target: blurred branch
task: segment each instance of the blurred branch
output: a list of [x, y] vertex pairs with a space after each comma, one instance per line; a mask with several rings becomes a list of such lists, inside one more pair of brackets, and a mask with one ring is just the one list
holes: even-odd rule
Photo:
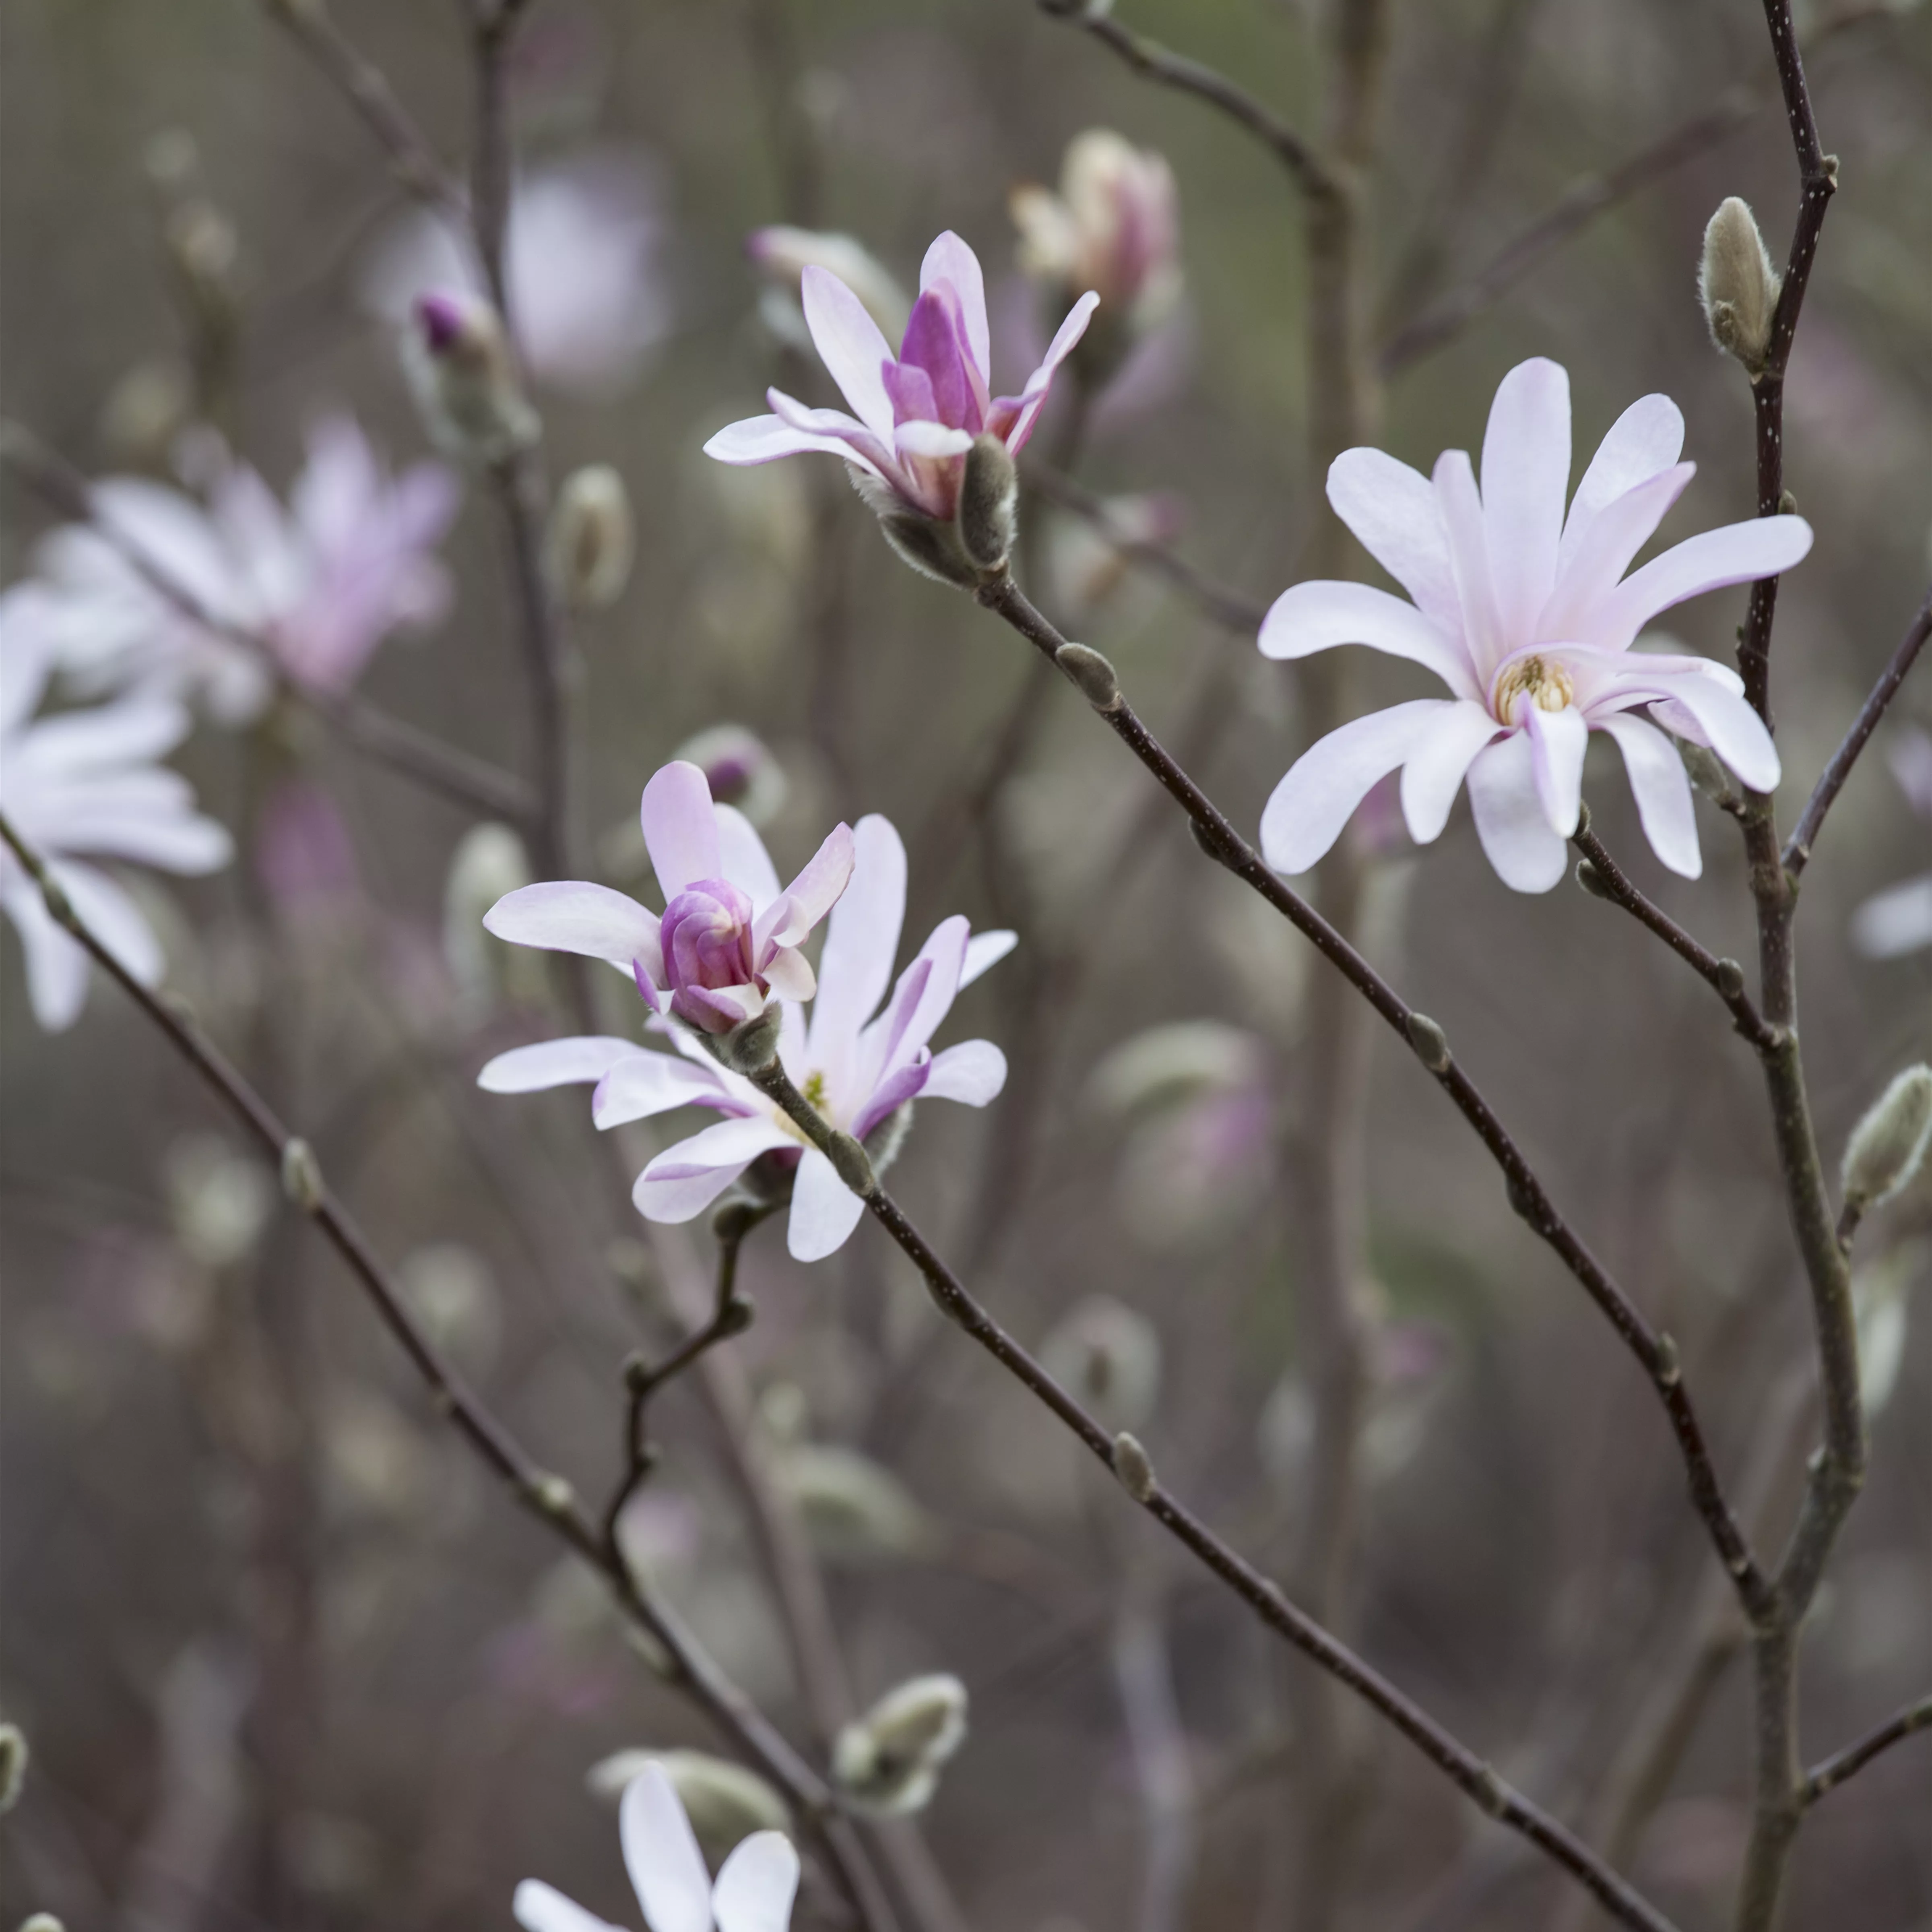
[[1781, 855], [1784, 868], [1793, 875], [1802, 872], [1810, 858], [1824, 818], [1932, 632], [1932, 590], [1927, 596], [1886, 668], [1815, 787]]
[[1129, 1437], [1115, 1437], [1057, 1382], [966, 1288], [878, 1181], [860, 1143], [833, 1128], [796, 1089], [776, 1057], [748, 1076], [832, 1162], [836, 1171], [916, 1268], [939, 1310], [1046, 1407], [1120, 1483], [1132, 1500], [1210, 1570], [1267, 1626], [1373, 1708], [1486, 1813], [1527, 1839], [1588, 1888], [1619, 1922], [1651, 1932], [1671, 1932], [1670, 1922], [1558, 1822], [1508, 1786], [1496, 1772], [1352, 1651], [1299, 1609], [1156, 1480], [1142, 1448]]
[[218, 616], [196, 594], [107, 520], [96, 518], [88, 480], [20, 424], [0, 421], [0, 458], [60, 515], [88, 526], [158, 596], [194, 624], [251, 652], [272, 676], [278, 694], [316, 716], [358, 751], [401, 774], [466, 806], [496, 817], [526, 822], [533, 808], [530, 788], [511, 774], [386, 712], [352, 691], [332, 691], [304, 683], [290, 674], [269, 638]]
[[1891, 1747], [1932, 1726], [1932, 1696], [1927, 1696], [1906, 1706], [1861, 1739], [1820, 1764], [1805, 1778], [1802, 1800], [1808, 1807], [1850, 1779]]

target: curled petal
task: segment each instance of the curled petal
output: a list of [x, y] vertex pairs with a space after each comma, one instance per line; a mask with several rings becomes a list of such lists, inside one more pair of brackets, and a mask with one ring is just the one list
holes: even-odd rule
[[767, 947], [796, 946], [831, 909], [846, 888], [854, 862], [854, 836], [850, 827], [842, 824], [835, 827], [804, 868], [754, 925], [754, 945], [761, 959]]
[[793, 947], [777, 948], [761, 969], [772, 992], [782, 998], [797, 1001], [811, 1000], [816, 990], [817, 982], [812, 966], [802, 953]]
[[1618, 744], [1623, 754], [1628, 778], [1646, 838], [1660, 860], [1674, 873], [1693, 880], [1701, 875], [1701, 857], [1691, 788], [1681, 758], [1668, 738], [1647, 721], [1624, 713], [1614, 713], [1596, 722]]
[[1004, 1053], [991, 1041], [976, 1040], [958, 1043], [933, 1058], [921, 1097], [950, 1100], [975, 1107], [987, 1106], [1003, 1089], [1008, 1073]]

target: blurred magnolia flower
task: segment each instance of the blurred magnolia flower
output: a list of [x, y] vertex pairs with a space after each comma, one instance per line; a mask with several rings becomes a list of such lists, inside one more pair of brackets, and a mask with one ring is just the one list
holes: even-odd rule
[[[850, 836], [850, 883], [832, 910], [808, 1028], [797, 994], [783, 986], [778, 1056], [790, 1078], [830, 1123], [863, 1141], [916, 1098], [945, 1098], [984, 1106], [1003, 1088], [1006, 1064], [998, 1047], [982, 1040], [963, 1042], [934, 1056], [927, 1045], [961, 990], [1012, 947], [1011, 932], [972, 935], [964, 916], [944, 920], [899, 980], [884, 1010], [872, 1018], [890, 981], [904, 911], [907, 864], [903, 843], [889, 820], [869, 814]], [[603, 1036], [565, 1039], [513, 1050], [490, 1061], [478, 1076], [487, 1090], [514, 1093], [593, 1082], [592, 1118], [602, 1130], [691, 1104], [712, 1108], [728, 1118], [661, 1153], [638, 1177], [632, 1200], [647, 1219], [674, 1222], [694, 1219], [760, 1157], [773, 1154], [795, 1165], [788, 1241], [794, 1258], [818, 1260], [843, 1245], [864, 1209], [830, 1163], [760, 1088], [717, 1062], [683, 1025], [668, 1028], [679, 1057], [644, 1051], [631, 1041]], [[593, 886], [529, 888], [531, 892], [602, 896], [537, 902], [542, 925], [525, 925], [523, 894], [491, 914], [491, 930], [512, 938], [505, 924], [557, 935], [522, 943], [556, 944], [621, 963], [620, 953], [638, 959], [640, 987], [650, 986], [644, 945], [670, 952], [633, 902]], [[719, 838], [724, 886], [755, 906], [777, 892], [775, 874], [754, 831], [732, 807], [712, 806]], [[669, 890], [682, 881], [688, 855], [682, 852], [657, 861], [660, 882]]]
[[1094, 128], [1076, 136], [1065, 151], [1059, 193], [1034, 184], [1016, 188], [1010, 197], [1010, 210], [1019, 232], [1020, 266], [1055, 299], [1066, 299], [1082, 289], [1096, 291], [1104, 310], [1101, 322], [1080, 352], [1108, 373], [1132, 340], [1168, 319], [1179, 301], [1183, 280], [1178, 254], [1178, 207], [1174, 177], [1164, 158], [1150, 150], [1139, 149], [1112, 130]]
[[650, 1764], [656, 1763], [668, 1774], [705, 1858], [714, 1863], [722, 1860], [748, 1836], [760, 1830], [785, 1831], [791, 1821], [784, 1800], [766, 1780], [742, 1766], [697, 1750], [682, 1749], [651, 1751], [633, 1749], [616, 1752], [592, 1767], [585, 1782], [593, 1795], [615, 1802]]
[[1777, 515], [1703, 532], [1622, 575], [1695, 472], [1679, 461], [1684, 421], [1675, 404], [1659, 394], [1640, 399], [1612, 427], [1564, 514], [1571, 454], [1568, 377], [1561, 366], [1538, 358], [1513, 369], [1498, 387], [1484, 439], [1482, 494], [1466, 452], [1445, 452], [1430, 479], [1374, 448], [1346, 451], [1330, 468], [1328, 494], [1337, 513], [1414, 602], [1360, 584], [1316, 580], [1291, 587], [1273, 605], [1260, 633], [1265, 655], [1293, 658], [1353, 641], [1424, 664], [1450, 686], [1451, 698], [1414, 700], [1346, 724], [1307, 751], [1276, 788], [1262, 815], [1262, 846], [1269, 864], [1286, 874], [1306, 872], [1324, 855], [1372, 785], [1400, 766], [1403, 813], [1418, 843], [1438, 837], [1466, 776], [1479, 838], [1503, 883], [1520, 892], [1548, 891], [1566, 872], [1566, 842], [1579, 821], [1584, 758], [1591, 730], [1606, 731], [1622, 749], [1646, 834], [1662, 862], [1687, 878], [1702, 870], [1690, 785], [1678, 752], [1657, 725], [1714, 751], [1748, 787], [1769, 791], [1780, 776], [1778, 752], [1732, 670], [1704, 658], [1631, 650], [1635, 636], [1658, 612], [1706, 592], [1781, 573], [1804, 557], [1813, 533], [1801, 518]]
[[1142, 1429], [1152, 1415], [1159, 1391], [1162, 1354], [1158, 1332], [1145, 1317], [1109, 1296], [1094, 1295], [1083, 1300], [1058, 1324], [1040, 1346], [1041, 1364], [1112, 1432]]
[[833, 275], [854, 294], [880, 330], [889, 336], [904, 332], [912, 304], [896, 279], [858, 240], [848, 235], [775, 225], [754, 231], [747, 241], [748, 253], [766, 280], [767, 293], [778, 297], [782, 305], [764, 304], [767, 321], [777, 324], [776, 332], [798, 347], [808, 346], [811, 340], [800, 306], [802, 280], [806, 268], [815, 267]]
[[961, 1680], [949, 1673], [937, 1673], [908, 1679], [842, 1730], [833, 1744], [833, 1775], [842, 1792], [862, 1809], [884, 1816], [904, 1816], [925, 1808], [936, 1790], [939, 1773], [964, 1742], [967, 1730], [968, 1694]]
[[291, 779], [278, 784], [263, 803], [256, 829], [253, 857], [256, 872], [274, 903], [285, 914], [297, 916], [337, 906], [355, 896], [358, 882], [352, 842], [342, 814], [326, 789], [304, 779]]
[[[126, 860], [183, 874], [207, 874], [227, 863], [233, 850], [226, 829], [198, 811], [189, 782], [157, 762], [187, 736], [190, 719], [180, 706], [151, 695], [133, 695], [102, 706], [34, 718], [50, 672], [50, 634], [35, 609], [48, 593], [31, 583], [0, 595], [0, 809], [27, 844], [46, 862], [49, 874], [95, 936], [131, 976], [146, 986], [159, 982], [164, 961], [149, 922], [123, 886], [77, 854]], [[42, 1028], [56, 1032], [73, 1024], [86, 1000], [89, 956], [47, 910], [40, 889], [8, 849], [0, 846], [0, 903], [21, 938], [29, 1002]]]
[[[536, 382], [587, 400], [607, 399], [625, 387], [668, 332], [672, 316], [659, 262], [665, 229], [655, 167], [635, 150], [596, 148], [531, 172], [514, 188], [504, 246], [506, 298], [520, 358]], [[399, 330], [408, 326], [419, 298], [435, 291], [482, 292], [483, 282], [466, 238], [458, 240], [445, 217], [419, 210], [405, 215], [377, 239], [365, 264], [361, 286], [368, 306]]]
[[880, 518], [947, 522], [957, 512], [968, 450], [983, 433], [1016, 457], [1031, 434], [1058, 366], [1077, 344], [1099, 299], [1090, 292], [1077, 302], [1018, 397], [991, 397], [988, 325], [981, 267], [972, 250], [950, 231], [932, 244], [921, 268], [921, 286], [897, 358], [860, 298], [837, 274], [812, 264], [801, 275], [802, 308], [818, 351], [856, 415], [807, 407], [774, 388], [766, 393], [774, 414], [734, 423], [706, 442], [706, 453], [728, 464], [756, 465], [800, 452], [824, 452], [845, 458], [864, 496]]
[[436, 1242], [416, 1249], [404, 1258], [398, 1271], [398, 1286], [403, 1300], [422, 1328], [440, 1346], [456, 1354], [470, 1370], [481, 1371], [493, 1360], [500, 1336], [502, 1322], [497, 1292], [487, 1262], [476, 1251], [457, 1242]]
[[797, 1443], [783, 1445], [772, 1456], [772, 1474], [796, 1509], [814, 1545], [830, 1559], [864, 1564], [916, 1556], [930, 1550], [934, 1540], [934, 1528], [916, 1498], [893, 1472], [860, 1451], [835, 1445]]
[[455, 514], [458, 486], [442, 466], [418, 464], [393, 479], [352, 418], [334, 415], [315, 424], [286, 511], [252, 468], [226, 463], [213, 479], [206, 505], [170, 487], [136, 478], [110, 478], [90, 495], [96, 524], [64, 526], [44, 540], [35, 559], [46, 601], [39, 614], [52, 634], [62, 668], [86, 692], [130, 688], [200, 699], [220, 723], [244, 724], [260, 715], [272, 692], [274, 668], [244, 643], [188, 616], [154, 586], [127, 554], [130, 551], [193, 596], [216, 622], [253, 633], [268, 644], [280, 668], [298, 682], [332, 691], [351, 685], [387, 635], [438, 621], [450, 601], [448, 572], [431, 553]]
[[1185, 1242], [1228, 1224], [1256, 1199], [1268, 1183], [1274, 1134], [1274, 1106], [1268, 1089], [1266, 1048], [1256, 1036], [1222, 1022], [1202, 1020], [1158, 1025], [1117, 1046], [1095, 1069], [1088, 1090], [1095, 1102], [1108, 1112], [1134, 1117], [1116, 1186], [1120, 1210], [1131, 1232], [1154, 1246]]
[[[745, 1839], [724, 1862], [714, 1888], [698, 1840], [671, 1777], [662, 1762], [647, 1762], [625, 1790], [620, 1804], [620, 1845], [648, 1932], [787, 1932], [798, 1882], [800, 1864], [796, 1851], [782, 1832], [764, 1829]], [[613, 1932], [608, 1925], [541, 1880], [524, 1880], [516, 1889], [513, 1913], [526, 1932]]]
[[714, 801], [737, 808], [754, 826], [766, 824], [783, 804], [788, 790], [784, 770], [769, 748], [749, 729], [733, 724], [722, 724], [698, 732], [676, 749], [674, 758], [696, 765], [703, 772]]
[[211, 1269], [227, 1268], [246, 1258], [254, 1250], [275, 1208], [278, 1192], [259, 1160], [244, 1156], [220, 1134], [200, 1134], [178, 1138], [168, 1148], [164, 1171], [168, 1206], [178, 1240], [192, 1259]]
[[[1877, 958], [1898, 957], [1932, 945], [1932, 872], [1908, 879], [1864, 901], [1854, 915], [1851, 932], [1855, 946], [1866, 956]], [[1919, 815], [1932, 822], [1932, 735], [1910, 726], [1895, 735], [1889, 749], [1889, 761], [1910, 804]]]

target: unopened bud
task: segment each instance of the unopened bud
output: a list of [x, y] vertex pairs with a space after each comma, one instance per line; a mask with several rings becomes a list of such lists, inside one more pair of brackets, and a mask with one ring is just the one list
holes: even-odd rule
[[871, 1161], [862, 1144], [846, 1131], [834, 1131], [825, 1150], [841, 1181], [861, 1198], [869, 1198], [878, 1189]]
[[1411, 1012], [1405, 1025], [1411, 1046], [1426, 1070], [1438, 1076], [1448, 1070], [1452, 1057], [1444, 1031], [1436, 1022], [1420, 1012]]
[[197, 198], [182, 202], [170, 214], [163, 236], [168, 257], [196, 313], [209, 326], [226, 326], [232, 322], [237, 295], [238, 238], [232, 223], [210, 202]]
[[427, 427], [438, 444], [460, 458], [494, 462], [535, 441], [538, 418], [522, 393], [511, 347], [498, 315], [488, 300], [466, 292], [438, 291], [418, 298], [404, 340], [404, 365]]
[[284, 1144], [280, 1158], [280, 1175], [283, 1190], [288, 1199], [303, 1212], [312, 1214], [320, 1210], [325, 1197], [325, 1185], [320, 1164], [309, 1143], [298, 1137], [292, 1137]]
[[1713, 340], [1718, 347], [1738, 360], [1755, 380], [1766, 366], [1780, 284], [1751, 210], [1744, 201], [1733, 196], [1722, 202], [1706, 227], [1699, 274], [1699, 293]]
[[715, 1867], [745, 1838], [761, 1830], [790, 1831], [793, 1824], [788, 1806], [772, 1785], [748, 1768], [702, 1752], [683, 1749], [654, 1751], [633, 1749], [618, 1752], [595, 1765], [586, 1777], [591, 1793], [615, 1804], [647, 1766], [655, 1762], [667, 1773], [705, 1856]]
[[1151, 1462], [1144, 1447], [1133, 1435], [1123, 1431], [1116, 1436], [1112, 1449], [1112, 1466], [1124, 1488], [1136, 1502], [1144, 1504], [1152, 1501], [1156, 1492], [1156, 1480]]
[[1728, 1000], [1736, 1000], [1743, 994], [1745, 983], [1744, 971], [1738, 962], [1726, 957], [1717, 962], [1715, 985], [1721, 996]]
[[769, 820], [784, 803], [788, 788], [784, 770], [770, 748], [754, 733], [742, 725], [728, 723], [708, 728], [692, 736], [672, 754], [674, 760], [694, 764], [703, 772], [714, 802], [738, 808], [755, 826]]
[[996, 571], [1006, 563], [1016, 536], [1018, 490], [1016, 467], [1004, 440], [995, 436], [983, 434], [975, 439], [966, 456], [957, 510], [958, 532], [966, 555], [983, 571]]
[[1680, 758], [1693, 784], [1722, 809], [1732, 809], [1742, 803], [1742, 798], [1726, 768], [1711, 748], [1687, 740], [1678, 741]]
[[571, 611], [581, 614], [608, 609], [618, 600], [628, 581], [633, 562], [634, 536], [632, 508], [626, 487], [618, 472], [608, 465], [596, 464], [578, 470], [566, 479], [558, 493], [548, 534], [548, 566], [554, 592]]
[[528, 1492], [533, 1503], [544, 1514], [557, 1520], [569, 1516], [575, 1506], [575, 1494], [572, 1485], [565, 1477], [550, 1472], [542, 1472], [532, 1478]]
[[1040, 1346], [1041, 1364], [1102, 1423], [1111, 1430], [1144, 1426], [1156, 1407], [1162, 1368], [1162, 1348], [1158, 1333], [1147, 1318], [1110, 1297], [1095, 1294], [1081, 1303], [1059, 1323]]
[[700, 1036], [716, 1058], [732, 1070], [748, 1075], [759, 1072], [772, 1064], [777, 1054], [782, 1012], [775, 1004], [760, 1013], [721, 1034], [705, 1034]]
[[1054, 661], [1096, 709], [1106, 711], [1118, 703], [1120, 697], [1117, 675], [1111, 662], [1101, 653], [1083, 645], [1070, 642], [1061, 644], [1055, 652]]
[[[796, 1509], [814, 1545], [830, 1558], [851, 1564], [868, 1564], [925, 1553], [934, 1543], [933, 1527], [918, 1502], [895, 1474], [860, 1452], [835, 1446], [794, 1442], [773, 1459], [774, 1474]], [[796, 1390], [782, 1396], [771, 1390], [764, 1406], [766, 1426], [777, 1435], [795, 1436], [805, 1424], [802, 1415], [784, 1413]]]
[[0, 1814], [12, 1810], [20, 1797], [30, 1755], [25, 1736], [18, 1726], [12, 1723], [0, 1724]]
[[1854, 1129], [1846, 1146], [1843, 1166], [1843, 1188], [1846, 1207], [1858, 1211], [1882, 1203], [1908, 1184], [1917, 1173], [1932, 1142], [1932, 1067], [1921, 1063], [1899, 1073]]
[[1579, 860], [1575, 871], [1576, 882], [1588, 893], [1600, 899], [1614, 902], [1615, 896], [1599, 870], [1589, 859]]
[[922, 1809], [934, 1794], [939, 1772], [960, 1747], [966, 1732], [968, 1694], [958, 1678], [948, 1674], [935, 1674], [912, 1679], [892, 1691], [838, 1734], [832, 1754], [833, 1777], [842, 1792], [860, 1808], [880, 1816], [905, 1815]]
[[53, 1915], [44, 1912], [35, 1912], [22, 1922], [18, 1932], [65, 1932], [63, 1922]]

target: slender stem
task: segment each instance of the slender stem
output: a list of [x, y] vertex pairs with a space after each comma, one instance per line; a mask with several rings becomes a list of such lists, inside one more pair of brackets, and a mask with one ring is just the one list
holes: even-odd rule
[[[1505, 1784], [1492, 1769], [1348, 1648], [1306, 1614], [1147, 1472], [1130, 1492], [1136, 1502], [1270, 1629], [1372, 1707], [1484, 1810], [1526, 1838], [1588, 1888], [1620, 1923], [1665, 1932], [1670, 1922], [1558, 1822]], [[777, 1058], [748, 1076], [839, 1169], [871, 1214], [919, 1270], [938, 1308], [1056, 1416], [1100, 1462], [1119, 1474], [1115, 1438], [1017, 1341], [968, 1291], [872, 1174], [859, 1144], [836, 1130], [796, 1088]]]
[[1860, 1739], [1819, 1765], [1805, 1778], [1801, 1796], [1802, 1803], [1808, 1808], [1850, 1779], [1889, 1748], [1923, 1730], [1932, 1728], [1932, 1694], [1906, 1706]]

